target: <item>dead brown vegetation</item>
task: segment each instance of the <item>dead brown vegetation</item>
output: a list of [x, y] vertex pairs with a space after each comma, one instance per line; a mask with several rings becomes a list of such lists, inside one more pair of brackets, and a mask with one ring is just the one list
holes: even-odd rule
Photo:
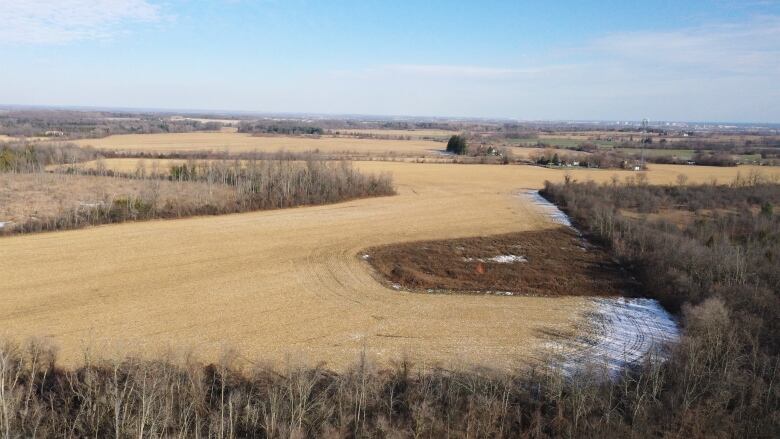
[[10, 221], [18, 227], [24, 228], [23, 224], [45, 223], [58, 217], [65, 216], [70, 212], [89, 211], [101, 206], [109, 206], [121, 199], [134, 199], [154, 201], [156, 207], [169, 206], [183, 212], [195, 209], [200, 205], [211, 203], [226, 203], [236, 199], [235, 191], [227, 185], [211, 186], [198, 182], [176, 182], [164, 180], [148, 180], [98, 176], [40, 173], [7, 174], [0, 173], [0, 221]]
[[[538, 230], [483, 237], [406, 243], [373, 248], [364, 252], [370, 264], [378, 273], [391, 282], [412, 290], [509, 292], [518, 294], [552, 296], [577, 295], [587, 296], [618, 295], [630, 288], [625, 275], [603, 250], [585, 242], [573, 231], [567, 228], [561, 227], [550, 230]], [[511, 263], [502, 263], [490, 259], [498, 256], [512, 256], [520, 258]]]
[[[0, 234], [70, 229], [91, 225], [160, 218], [180, 218], [198, 215], [212, 215], [331, 203], [358, 198], [393, 194], [392, 178], [386, 174], [364, 174], [356, 170], [347, 162], [332, 162], [310, 159], [299, 161], [297, 156], [280, 155], [278, 159], [224, 162], [198, 162], [191, 160], [162, 169], [156, 165], [149, 171], [141, 161], [132, 173], [115, 172], [107, 168], [102, 159], [98, 159], [94, 168], [74, 165], [81, 160], [93, 157], [80, 148], [71, 146], [64, 148], [21, 143], [0, 146]], [[47, 175], [46, 170], [59, 174]]]

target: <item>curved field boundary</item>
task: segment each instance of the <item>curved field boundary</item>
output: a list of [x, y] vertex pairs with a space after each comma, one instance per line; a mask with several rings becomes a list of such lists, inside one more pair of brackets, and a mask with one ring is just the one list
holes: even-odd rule
[[[584, 313], [585, 324], [581, 324], [579, 334], [573, 337], [560, 337], [546, 347], [553, 355], [554, 359], [566, 373], [571, 374], [590, 366], [604, 366], [611, 375], [619, 374], [624, 367], [641, 364], [645, 360], [664, 360], [667, 346], [679, 340], [679, 329], [674, 319], [656, 300], [647, 298], [624, 298], [591, 298], [592, 309]], [[567, 215], [540, 195], [537, 191], [529, 191], [524, 194], [553, 222], [571, 227], [571, 222]]]

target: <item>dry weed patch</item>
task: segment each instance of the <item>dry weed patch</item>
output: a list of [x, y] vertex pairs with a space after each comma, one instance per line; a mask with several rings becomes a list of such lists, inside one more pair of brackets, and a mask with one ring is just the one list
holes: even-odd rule
[[472, 238], [417, 242], [379, 247], [367, 250], [364, 257], [378, 273], [391, 283], [408, 289], [429, 291], [490, 292], [531, 295], [554, 296], [571, 295], [584, 296], [617, 295], [630, 288], [625, 275], [603, 250], [587, 243], [569, 229], [561, 227], [555, 229], [530, 231]]

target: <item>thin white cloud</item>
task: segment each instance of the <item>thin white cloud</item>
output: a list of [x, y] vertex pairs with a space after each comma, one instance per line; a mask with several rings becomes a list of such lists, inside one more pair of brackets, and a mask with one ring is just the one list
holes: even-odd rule
[[160, 8], [146, 0], [1, 0], [0, 5], [0, 44], [59, 44], [82, 40], [106, 39], [127, 31], [129, 25], [141, 23], [152, 23], [161, 20]]
[[780, 73], [780, 16], [758, 16], [752, 19], [739, 22], [714, 24], [672, 31], [615, 33], [596, 39], [586, 46], [586, 50], [616, 62], [648, 64], [653, 64], [666, 67], [693, 68], [715, 72], [758, 73], [767, 69]]
[[654, 31], [611, 33], [567, 49], [553, 48], [535, 63], [524, 63], [521, 67], [450, 64], [396, 64], [373, 66], [361, 69], [334, 71], [336, 77], [356, 79], [369, 79], [379, 77], [458, 79], [483, 81], [538, 78], [547, 80], [576, 78], [593, 74], [596, 78], [607, 72], [630, 72], [637, 77], [666, 75], [669, 81], [684, 75], [705, 75], [709, 77], [739, 74], [747, 76], [780, 73], [780, 16], [757, 16], [752, 19], [737, 22], [714, 24], [670, 31]]
[[780, 73], [780, 16], [764, 15], [722, 23], [714, 23], [672, 30], [612, 33], [567, 47], [542, 47], [539, 53], [516, 60], [507, 57], [495, 60], [491, 65], [435, 64], [403, 64], [379, 65], [339, 72], [333, 75], [334, 82], [341, 80], [344, 88], [340, 93], [345, 96], [354, 88], [359, 96], [373, 96], [371, 105], [380, 102], [390, 109], [372, 111], [410, 113], [403, 105], [413, 102], [417, 113], [442, 114], [500, 115], [527, 118], [641, 118], [693, 120], [735, 120], [780, 121], [780, 107], [777, 103]]
[[383, 70], [393, 73], [405, 74], [429, 77], [440, 77], [474, 79], [511, 79], [519, 76], [532, 75], [542, 73], [550, 69], [549, 67], [519, 68], [505, 68], [487, 67], [464, 65], [428, 65], [408, 64], [386, 65]]
[[515, 68], [493, 67], [454, 64], [450, 65], [440, 64], [390, 64], [355, 70], [339, 70], [331, 72], [335, 77], [349, 79], [369, 79], [381, 77], [386, 77], [412, 79], [434, 79], [479, 80], [491, 81], [496, 80], [507, 80], [525, 78], [547, 74], [558, 71], [563, 71], [571, 67], [563, 65], [545, 66], [538, 66], [527, 68]]

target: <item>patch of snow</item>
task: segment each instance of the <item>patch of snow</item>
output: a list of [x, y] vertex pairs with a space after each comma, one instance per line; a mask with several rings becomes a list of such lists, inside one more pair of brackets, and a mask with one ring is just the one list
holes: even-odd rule
[[541, 195], [538, 190], [530, 190], [523, 193], [523, 195], [530, 198], [531, 202], [541, 210], [552, 222], [573, 228], [570, 218], [556, 206]]
[[0, 221], [0, 229], [4, 229], [7, 225], [9, 225], [13, 223], [10, 221]]
[[642, 298], [598, 298], [593, 300], [596, 309], [587, 315], [588, 327], [584, 329], [584, 335], [575, 338], [556, 341], [548, 346], [561, 355], [560, 366], [566, 374], [570, 375], [590, 365], [599, 366], [603, 365], [612, 377], [617, 377], [625, 367], [636, 366], [647, 360], [654, 361], [665, 361], [668, 353], [667, 347], [679, 340], [680, 334], [678, 326], [672, 316], [654, 299]]
[[366, 260], [370, 259], [370, 255], [368, 254], [363, 254], [362, 257], [362, 259]]
[[528, 261], [524, 256], [508, 255], [500, 255], [492, 258], [487, 259], [488, 262], [492, 262], [502, 264], [507, 264], [519, 262], [524, 263]]
[[462, 259], [466, 262], [471, 262], [476, 261], [486, 263], [511, 264], [520, 262], [523, 263], [527, 262], [527, 260], [524, 256], [510, 255], [499, 255], [494, 257], [488, 258], [473, 258], [465, 257]]
[[402, 288], [400, 284], [396, 283], [394, 283], [391, 285], [393, 289], [398, 290], [400, 290]]

